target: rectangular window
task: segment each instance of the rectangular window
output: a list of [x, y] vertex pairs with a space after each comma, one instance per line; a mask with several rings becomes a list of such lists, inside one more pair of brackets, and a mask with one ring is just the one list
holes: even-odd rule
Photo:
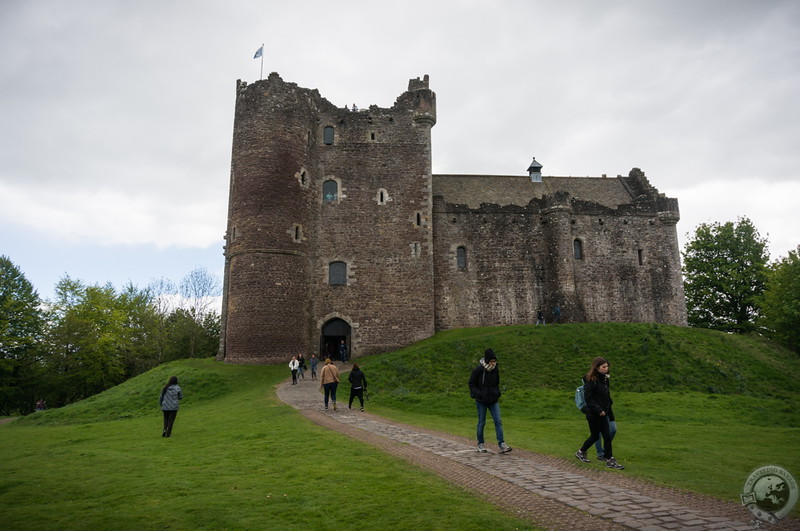
[[329, 285], [347, 285], [347, 264], [344, 262], [338, 261], [336, 262], [331, 262], [329, 265]]
[[324, 144], [328, 145], [332, 145], [334, 142], [334, 128], [331, 126], [326, 126], [324, 129], [323, 140]]

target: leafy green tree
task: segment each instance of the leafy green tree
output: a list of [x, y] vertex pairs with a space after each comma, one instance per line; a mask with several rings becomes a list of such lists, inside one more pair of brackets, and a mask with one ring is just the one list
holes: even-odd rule
[[685, 287], [689, 325], [739, 333], [751, 332], [756, 329], [755, 321], [759, 313], [758, 300], [765, 287], [768, 257], [766, 239], [762, 238], [750, 220], [744, 217], [735, 222], [701, 224], [697, 228], [693, 239], [687, 243], [683, 254]]
[[47, 364], [51, 387], [56, 394], [56, 404], [63, 405], [96, 394], [155, 366], [160, 362], [154, 332], [158, 319], [149, 290], [140, 291], [131, 284], [118, 294], [111, 284], [104, 286], [87, 286], [80, 282], [65, 276], [56, 287], [56, 300], [52, 303], [50, 323], [47, 334], [48, 355]]
[[770, 336], [794, 351], [800, 352], [800, 255], [800, 247], [797, 251], [790, 251], [788, 256], [771, 266], [767, 275], [766, 287], [761, 300], [762, 318], [759, 322]]
[[7, 256], [0, 256], [0, 414], [8, 414], [16, 412], [26, 413], [33, 410], [34, 406], [36, 386], [40, 373], [40, 368], [37, 351], [44, 323], [40, 297], [18, 267]]

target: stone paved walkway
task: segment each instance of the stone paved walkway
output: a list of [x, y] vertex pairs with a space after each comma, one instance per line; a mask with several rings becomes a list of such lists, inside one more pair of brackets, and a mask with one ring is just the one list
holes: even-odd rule
[[[491, 489], [498, 504], [516, 516], [548, 529], [572, 529], [709, 530], [753, 530], [752, 519], [748, 511], [740, 505], [654, 485], [625, 476], [623, 472], [604, 470], [599, 462], [589, 466], [518, 449], [508, 454], [477, 452], [473, 441], [451, 435], [397, 423], [365, 412], [347, 409], [347, 396], [339, 395], [339, 411], [325, 410], [318, 382], [311, 381], [309, 374], [295, 386], [288, 381], [277, 388], [278, 397], [297, 409], [314, 422], [371, 444], [431, 471], [458, 485], [484, 493]], [[770, 529], [800, 529], [800, 521], [786, 519]]]

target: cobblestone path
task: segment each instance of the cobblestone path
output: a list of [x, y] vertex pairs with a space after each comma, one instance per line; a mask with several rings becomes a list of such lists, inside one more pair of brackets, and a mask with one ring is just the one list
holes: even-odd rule
[[[295, 386], [288, 381], [277, 388], [278, 397], [314, 422], [380, 448], [385, 451], [435, 473], [455, 484], [481, 493], [494, 492], [493, 501], [516, 516], [548, 529], [583, 529], [590, 530], [613, 529], [665, 530], [753, 530], [752, 518], [745, 507], [701, 495], [655, 485], [626, 476], [624, 472], [604, 470], [599, 463], [584, 466], [576, 460], [549, 457], [515, 448], [507, 454], [477, 452], [474, 441], [452, 435], [401, 424], [364, 412], [347, 409], [347, 397], [341, 396], [338, 411], [324, 410], [318, 382], [311, 381], [308, 375]], [[788, 519], [768, 528], [779, 530], [800, 529], [800, 521]], [[350, 367], [340, 367], [342, 373]]]

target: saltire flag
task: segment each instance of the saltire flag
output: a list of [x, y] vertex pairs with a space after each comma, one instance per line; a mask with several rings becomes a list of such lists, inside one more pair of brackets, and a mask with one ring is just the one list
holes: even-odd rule
[[257, 49], [254, 55], [253, 59], [255, 59], [261, 57], [263, 53], [263, 43], [262, 46]]

